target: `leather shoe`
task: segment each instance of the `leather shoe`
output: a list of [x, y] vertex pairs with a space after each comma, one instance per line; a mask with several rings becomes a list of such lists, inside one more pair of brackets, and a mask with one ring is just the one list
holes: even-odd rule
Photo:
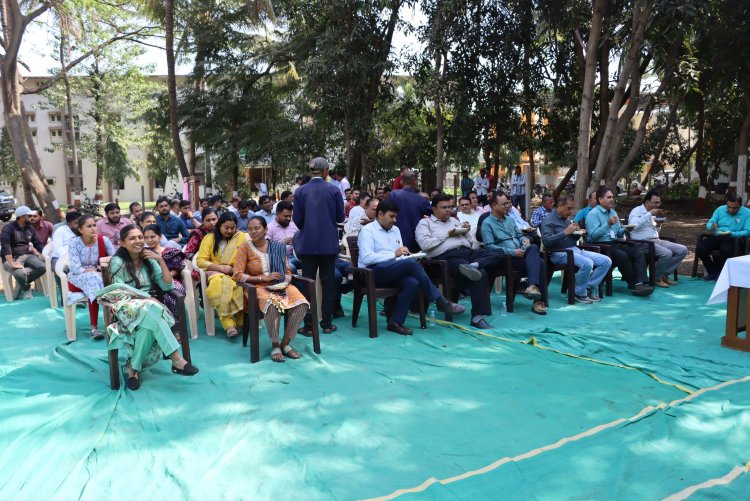
[[172, 365], [172, 372], [179, 375], [188, 376], [192, 376], [198, 373], [199, 369], [188, 362], [181, 370], [176, 367]]
[[523, 295], [524, 297], [530, 300], [537, 301], [541, 299], [542, 297], [541, 291], [539, 289], [536, 285], [530, 285], [524, 290]]
[[654, 290], [654, 288], [647, 286], [643, 284], [638, 284], [631, 290], [631, 294], [635, 296], [644, 297], [648, 296], [652, 294]]
[[539, 315], [547, 315], [547, 309], [543, 301], [535, 301], [532, 306], [532, 312]]
[[471, 321], [470, 326], [473, 327], [481, 329], [493, 329], [494, 327], [490, 324], [483, 318], [476, 322]]
[[405, 327], [394, 322], [389, 322], [387, 326], [387, 330], [393, 332], [397, 333], [401, 335], [412, 335], [412, 330]]
[[461, 264], [459, 267], [459, 271], [461, 275], [472, 281], [478, 281], [482, 279], [482, 274], [480, 270], [476, 267], [468, 264]]
[[140, 387], [140, 382], [138, 378], [134, 377], [129, 377], [127, 381], [127, 387], [131, 390], [138, 390]]
[[454, 314], [459, 314], [464, 313], [466, 309], [465, 306], [460, 305], [447, 300], [443, 304], [437, 303], [437, 311], [444, 312], [448, 311]]

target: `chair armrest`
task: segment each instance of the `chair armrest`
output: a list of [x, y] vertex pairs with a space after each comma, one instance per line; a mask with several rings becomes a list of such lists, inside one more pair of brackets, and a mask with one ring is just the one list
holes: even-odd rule
[[299, 288], [306, 289], [309, 294], [315, 291], [316, 284], [315, 280], [301, 276], [292, 276], [292, 284]]
[[442, 274], [447, 274], [449, 270], [448, 262], [447, 260], [433, 259], [424, 259], [420, 261], [426, 271], [437, 270]]
[[581, 249], [587, 250], [609, 256], [610, 252], [609, 251], [610, 246], [605, 243], [601, 243], [593, 244], [585, 243], [581, 245]]
[[662, 240], [673, 242], [677, 242], [677, 237], [659, 235], [659, 239]]
[[368, 268], [353, 267], [353, 266], [348, 269], [349, 273], [350, 272], [354, 275], [363, 277], [367, 280], [374, 280], [374, 271]]

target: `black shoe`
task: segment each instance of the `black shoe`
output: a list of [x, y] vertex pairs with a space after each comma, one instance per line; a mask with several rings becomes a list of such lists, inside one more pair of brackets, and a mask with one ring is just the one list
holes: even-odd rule
[[394, 322], [389, 322], [387, 326], [387, 330], [393, 332], [397, 333], [401, 335], [412, 335], [412, 330], [405, 327]]
[[653, 287], [647, 286], [643, 284], [638, 284], [630, 291], [634, 296], [643, 297], [649, 296], [653, 293], [654, 289]]
[[129, 377], [127, 381], [127, 387], [131, 390], [138, 390], [140, 387], [140, 382], [138, 378], [134, 377]]
[[471, 322], [469, 326], [481, 329], [493, 329], [494, 327], [488, 323], [485, 319], [481, 318], [478, 322]]
[[192, 376], [198, 373], [199, 369], [188, 362], [182, 369], [172, 366], [172, 373], [185, 376]]
[[717, 273], [708, 273], [710, 274], [706, 274], [703, 279], [705, 281], [717, 281], [719, 276], [719, 274]]
[[313, 332], [312, 327], [302, 327], [298, 329], [297, 334], [307, 337], [311, 337], [313, 336]]
[[437, 307], [437, 311], [444, 312], [448, 311], [454, 314], [459, 314], [464, 313], [466, 309], [465, 306], [460, 305], [447, 300], [443, 302], [438, 302]]

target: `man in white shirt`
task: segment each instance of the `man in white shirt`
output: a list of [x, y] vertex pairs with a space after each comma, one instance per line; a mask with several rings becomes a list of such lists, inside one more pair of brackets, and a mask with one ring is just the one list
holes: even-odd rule
[[660, 208], [661, 202], [660, 195], [654, 190], [650, 190], [645, 195], [643, 204], [633, 209], [629, 215], [628, 223], [636, 226], [630, 231], [630, 239], [654, 241], [657, 260], [655, 267], [655, 285], [664, 288], [678, 283], [669, 279], [688, 253], [688, 249], [684, 245], [660, 239], [657, 228], [664, 221], [663, 212]]
[[471, 200], [468, 196], [464, 196], [459, 199], [459, 205], [457, 214], [457, 218], [461, 223], [468, 222], [473, 229], [472, 234], [475, 234], [479, 218], [483, 211], [473, 211], [471, 205]]
[[346, 173], [343, 171], [338, 171], [337, 176], [339, 183], [339, 188], [343, 198], [346, 202], [346, 191], [351, 189], [350, 183], [346, 177]]
[[416, 227], [416, 240], [422, 250], [432, 259], [444, 260], [448, 262], [451, 277], [457, 290], [469, 288], [472, 303], [471, 322], [472, 327], [484, 329], [493, 328], [483, 317], [491, 313], [489, 294], [489, 277], [505, 260], [504, 253], [480, 250], [470, 231], [470, 223], [466, 222], [462, 223], [451, 216], [452, 198], [446, 195], [437, 195], [432, 200], [432, 216], [421, 220]]
[[350, 236], [358, 235], [358, 234], [363, 226], [372, 222], [375, 218], [375, 211], [379, 201], [377, 198], [365, 197], [361, 197], [360, 204], [351, 209], [348, 219], [344, 227], [345, 235]]
[[63, 252], [67, 252], [68, 245], [77, 237], [77, 222], [80, 216], [79, 212], [73, 211], [68, 211], [66, 214], [66, 224], [60, 227], [53, 232], [52, 239], [52, 251], [50, 255], [53, 271], [57, 261]]
[[525, 192], [526, 186], [526, 180], [523, 174], [520, 166], [516, 166], [510, 182], [511, 188], [511, 202], [512, 206], [520, 208], [522, 215], [525, 208], [525, 202], [526, 196]]
[[404, 245], [399, 228], [395, 224], [399, 210], [397, 205], [389, 200], [383, 200], [376, 209], [376, 221], [362, 228], [358, 237], [359, 256], [357, 265], [362, 268], [369, 268], [374, 270], [375, 287], [399, 287], [401, 291], [390, 314], [387, 330], [403, 335], [409, 335], [413, 332], [404, 325], [411, 303], [420, 289], [424, 295], [427, 303], [436, 302], [438, 310], [443, 311], [448, 310], [455, 314], [459, 314], [465, 312], [465, 307], [454, 303], [442, 296], [427, 275], [422, 267], [416, 260], [405, 257], [410, 255], [409, 249]]
[[474, 181], [474, 190], [477, 194], [478, 200], [482, 205], [486, 204], [487, 200], [487, 196], [490, 185], [490, 181], [486, 174], [486, 170], [481, 168], [479, 176], [476, 177]]

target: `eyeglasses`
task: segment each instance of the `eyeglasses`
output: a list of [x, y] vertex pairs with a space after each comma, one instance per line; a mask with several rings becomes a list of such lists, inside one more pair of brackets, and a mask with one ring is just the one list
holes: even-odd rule
[[458, 205], [461, 207], [466, 207], [471, 205], [468, 203], [462, 203]]

